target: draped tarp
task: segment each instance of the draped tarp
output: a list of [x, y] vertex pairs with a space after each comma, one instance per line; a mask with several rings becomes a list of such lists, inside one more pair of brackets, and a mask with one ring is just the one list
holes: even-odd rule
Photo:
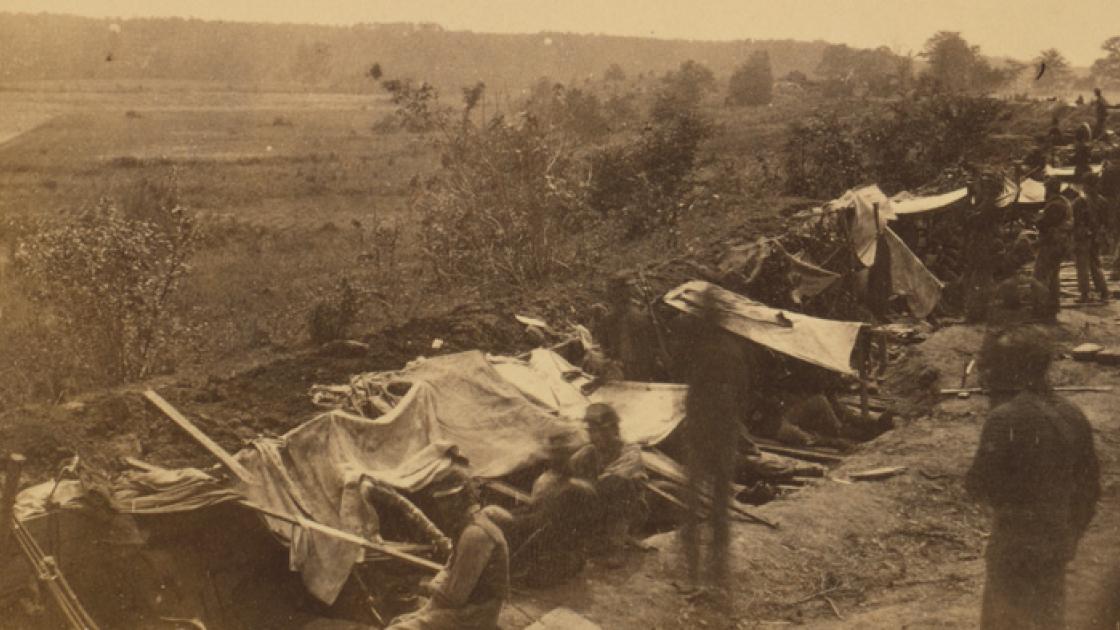
[[[589, 398], [580, 389], [592, 380], [553, 351], [538, 349], [525, 358], [493, 357], [474, 351], [417, 360], [401, 371], [361, 374], [353, 378], [349, 386], [315, 389], [318, 402], [323, 405], [331, 396], [349, 410], [340, 409], [320, 415], [279, 438], [258, 440], [236, 457], [260, 482], [241, 489], [253, 502], [290, 514], [305, 514], [317, 522], [356, 533], [361, 524], [361, 500], [355, 496], [360, 478], [367, 475], [407, 492], [425, 488], [451, 465], [446, 453], [453, 448], [470, 460], [474, 475], [491, 478], [504, 476], [541, 458], [548, 436], [557, 431], [579, 431], [584, 410], [593, 401], [609, 402], [620, 412], [622, 436], [633, 443], [654, 444], [667, 437], [683, 418], [684, 386], [619, 383], [603, 386]], [[269, 518], [270, 528], [291, 543], [290, 568], [301, 572], [308, 590], [326, 603], [333, 601], [362, 552], [357, 547]], [[378, 410], [390, 406], [384, 414], [371, 418], [359, 414], [360, 410]], [[361, 398], [377, 397], [377, 405]]]
[[793, 287], [791, 294], [792, 299], [799, 304], [803, 301], [803, 298], [816, 296], [830, 287], [842, 277], [838, 274], [804, 261], [788, 252], [778, 241], [774, 241], [776, 248], [786, 260], [788, 264], [787, 276]]
[[901, 295], [905, 297], [909, 310], [916, 317], [925, 319], [933, 310], [939, 301], [943, 285], [925, 266], [893, 230], [886, 228], [883, 233], [883, 240], [890, 252], [890, 269], [891, 291], [893, 295]]
[[904, 192], [891, 199], [891, 206], [895, 215], [902, 216], [915, 215], [944, 209], [954, 205], [966, 198], [968, 193], [967, 188], [962, 188], [938, 195], [917, 197]]
[[720, 327], [775, 351], [836, 372], [853, 375], [852, 356], [859, 333], [866, 324], [816, 318], [794, 312], [775, 309], [735, 293], [703, 281], [691, 281], [672, 290], [663, 297], [666, 303], [684, 312], [699, 313], [702, 293], [709, 291], [720, 316]]
[[854, 251], [864, 265], [870, 267], [875, 260], [878, 236], [882, 228], [895, 217], [891, 202], [877, 186], [873, 185], [847, 191], [839, 198], [830, 202], [824, 206], [826, 211], [834, 211], [853, 207], [853, 216], [849, 228], [850, 241]]

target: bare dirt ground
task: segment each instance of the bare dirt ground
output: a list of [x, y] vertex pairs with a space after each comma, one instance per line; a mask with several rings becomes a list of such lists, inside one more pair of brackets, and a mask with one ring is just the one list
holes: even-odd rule
[[[963, 476], [971, 462], [988, 403], [986, 397], [944, 398], [914, 388], [915, 376], [930, 367], [941, 372], [936, 388], [958, 386], [961, 367], [978, 348], [984, 331], [978, 327], [959, 325], [940, 329], [922, 344], [909, 347], [904, 358], [894, 365], [885, 388], [914, 404], [902, 426], [863, 446], [827, 479], [788, 498], [757, 508], [758, 513], [781, 524], [779, 531], [743, 524], [734, 525], [732, 613], [718, 612], [708, 600], [686, 596], [678, 538], [672, 532], [648, 539], [657, 552], [632, 552], [623, 570], [595, 568], [573, 584], [523, 596], [503, 614], [508, 628], [522, 627], [554, 606], [566, 605], [606, 628], [749, 628], [793, 625], [814, 628], [968, 628], [977, 625], [984, 577], [983, 551], [989, 520], [963, 493]], [[1118, 594], [1115, 572], [1120, 565], [1120, 416], [1115, 413], [1117, 392], [1070, 394], [1093, 423], [1101, 465], [1103, 493], [1097, 514], [1067, 575], [1069, 628], [1112, 628], [1117, 621], [1105, 619], [1105, 609]], [[1120, 330], [1116, 306], [1064, 311], [1059, 328], [1062, 347], [1067, 350], [1084, 341], [1109, 342]], [[1063, 358], [1056, 363], [1051, 376], [1054, 385], [1111, 385], [1120, 389], [1120, 369]], [[907, 466], [906, 474], [883, 481], [842, 483], [846, 473], [881, 466]], [[825, 590], [829, 600], [811, 596]]]

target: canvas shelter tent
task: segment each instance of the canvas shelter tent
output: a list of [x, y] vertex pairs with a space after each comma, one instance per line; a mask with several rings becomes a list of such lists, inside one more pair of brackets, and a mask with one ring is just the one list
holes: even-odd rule
[[722, 328], [777, 352], [838, 373], [853, 375], [857, 372], [853, 366], [852, 355], [860, 335], [867, 325], [860, 322], [846, 322], [816, 318], [790, 311], [775, 309], [745, 297], [703, 281], [692, 281], [678, 287], [666, 294], [663, 301], [681, 311], [695, 314], [700, 312], [701, 295], [708, 293], [716, 306]]
[[920, 198], [896, 196], [904, 211], [900, 216], [894, 200], [889, 199], [875, 184], [847, 191], [844, 195], [822, 206], [810, 215], [819, 221], [828, 216], [841, 216], [847, 218], [844, 222], [850, 247], [857, 258], [864, 267], [870, 268], [877, 262], [880, 244], [888, 248], [889, 277], [893, 294], [904, 296], [912, 315], [921, 318], [928, 316], [937, 305], [943, 286], [942, 282], [928, 270], [922, 262], [888, 224], [902, 216], [911, 216], [953, 206], [961, 202], [959, 191], [937, 196]]

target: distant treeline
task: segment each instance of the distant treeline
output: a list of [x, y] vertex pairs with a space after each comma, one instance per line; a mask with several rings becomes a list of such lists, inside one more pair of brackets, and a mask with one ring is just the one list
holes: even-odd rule
[[377, 61], [392, 76], [426, 80], [448, 90], [482, 81], [493, 90], [521, 90], [543, 76], [575, 86], [589, 78], [599, 80], [614, 63], [629, 77], [668, 72], [690, 58], [710, 68], [719, 77], [727, 77], [755, 51], [768, 51], [775, 78], [794, 72], [813, 77], [828, 46], [827, 42], [765, 41], [707, 42], [561, 33], [519, 34], [493, 34], [447, 31], [434, 24], [366, 24], [349, 27], [218, 22], [176, 18], [114, 20], [57, 15], [0, 13], [0, 82], [48, 80], [172, 80], [215, 81], [233, 86], [287, 84], [342, 91], [371, 90], [368, 70]]

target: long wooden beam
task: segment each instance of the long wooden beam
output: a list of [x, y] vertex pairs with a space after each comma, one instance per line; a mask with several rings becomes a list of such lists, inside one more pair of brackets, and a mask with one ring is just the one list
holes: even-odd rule
[[229, 453], [200, 430], [188, 419], [157, 393], [150, 389], [144, 392], [144, 396], [154, 405], [213, 455], [242, 481], [248, 484], [253, 484], [257, 482], [252, 474], [246, 469]]
[[247, 500], [241, 500], [240, 504], [259, 513], [296, 525], [305, 529], [315, 531], [339, 540], [352, 543], [377, 552], [406, 562], [414, 566], [438, 572], [444, 567], [432, 561], [370, 541], [354, 534], [325, 525], [309, 519], [301, 518], [260, 505]]
[[[1113, 391], [1113, 386], [1093, 386], [1085, 385], [1083, 386], [1058, 386], [1050, 388], [1052, 391], [1061, 392], [1109, 392]], [[973, 388], [944, 388], [940, 390], [941, 395], [970, 394], [986, 394], [990, 392], [982, 388], [977, 387]]]

